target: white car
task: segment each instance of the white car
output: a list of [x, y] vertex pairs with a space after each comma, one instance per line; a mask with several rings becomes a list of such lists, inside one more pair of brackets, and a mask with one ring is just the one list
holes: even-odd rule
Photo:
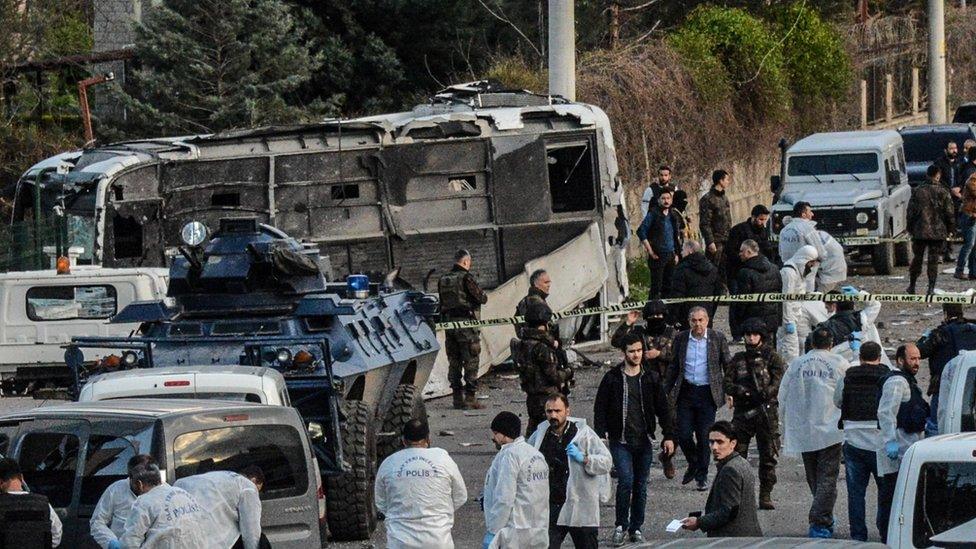
[[287, 406], [291, 405], [284, 378], [280, 372], [271, 368], [246, 366], [188, 366], [182, 367], [136, 369], [117, 371], [93, 377], [81, 388], [78, 401], [96, 401], [129, 398], [181, 398], [238, 401]]
[[957, 433], [929, 438], [913, 444], [905, 454], [899, 472], [891, 510], [887, 543], [892, 548], [912, 548], [973, 546], [973, 537], [966, 538], [963, 545], [956, 544], [960, 537], [972, 535], [976, 518], [976, 433]]
[[943, 371], [940, 390], [938, 415], [939, 433], [943, 434], [976, 431], [976, 351], [961, 351], [958, 355], [947, 363]]

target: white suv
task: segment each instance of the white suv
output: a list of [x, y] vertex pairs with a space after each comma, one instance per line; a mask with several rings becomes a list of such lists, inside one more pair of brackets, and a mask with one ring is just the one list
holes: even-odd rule
[[136, 369], [113, 372], [92, 377], [81, 389], [78, 401], [96, 401], [129, 398], [175, 398], [238, 401], [275, 405], [290, 406], [290, 401], [284, 378], [277, 370], [265, 367], [237, 366], [214, 366], [196, 367], [181, 367]]

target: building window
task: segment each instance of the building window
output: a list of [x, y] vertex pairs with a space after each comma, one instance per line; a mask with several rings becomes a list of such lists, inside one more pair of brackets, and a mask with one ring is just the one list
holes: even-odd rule
[[332, 200], [336, 200], [355, 199], [360, 197], [360, 190], [358, 184], [343, 184], [341, 185], [334, 185], [330, 188]]
[[594, 167], [589, 143], [578, 144], [552, 145], [548, 148], [546, 156], [550, 191], [553, 213], [592, 211], [596, 205]]
[[27, 290], [26, 305], [28, 318], [35, 321], [50, 321], [80, 319], [105, 319], [115, 315], [117, 308], [117, 293], [114, 286], [106, 285], [91, 285], [87, 286], [51, 286], [33, 287]]

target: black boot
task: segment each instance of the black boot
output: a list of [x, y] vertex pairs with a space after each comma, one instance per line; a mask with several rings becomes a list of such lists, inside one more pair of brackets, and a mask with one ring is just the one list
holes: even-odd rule
[[906, 290], [906, 293], [912, 295], [916, 294], [916, 279], [912, 278], [908, 287]]
[[464, 392], [460, 389], [455, 389], [453, 392], [453, 409], [464, 409]]
[[936, 283], [934, 280], [930, 280], [928, 283], [927, 291], [927, 295], [935, 294], [934, 293]]

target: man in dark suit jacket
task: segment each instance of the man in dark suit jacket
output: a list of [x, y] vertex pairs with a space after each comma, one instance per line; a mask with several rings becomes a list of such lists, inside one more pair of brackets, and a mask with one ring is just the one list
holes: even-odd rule
[[672, 402], [676, 402], [676, 419], [679, 445], [689, 464], [683, 478], [682, 485], [695, 480], [699, 491], [706, 491], [709, 461], [708, 429], [714, 423], [717, 409], [724, 404], [724, 372], [731, 359], [726, 337], [719, 332], [708, 328], [709, 318], [707, 311], [702, 307], [693, 307], [689, 313], [690, 330], [679, 333], [675, 338], [673, 346], [673, 358], [665, 384]]

